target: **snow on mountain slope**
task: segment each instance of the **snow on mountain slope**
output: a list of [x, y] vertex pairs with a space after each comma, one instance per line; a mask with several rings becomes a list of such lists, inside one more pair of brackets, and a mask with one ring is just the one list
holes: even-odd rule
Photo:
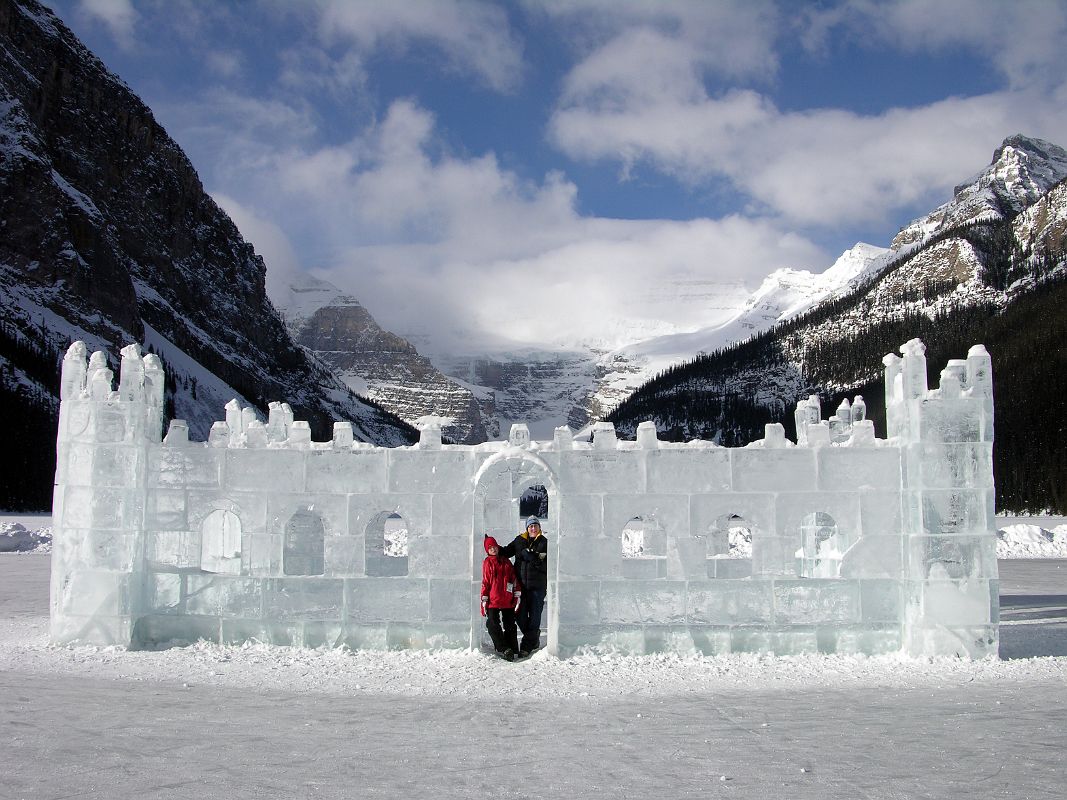
[[890, 250], [859, 242], [840, 256], [834, 264], [822, 273], [814, 274], [805, 270], [780, 269], [768, 276], [742, 307], [723, 323], [691, 332], [658, 337], [620, 348], [600, 358], [601, 374], [589, 403], [595, 417], [607, 412], [636, 388], [672, 365], [691, 359], [699, 353], [721, 349], [801, 313], [882, 269], [894, 254]]

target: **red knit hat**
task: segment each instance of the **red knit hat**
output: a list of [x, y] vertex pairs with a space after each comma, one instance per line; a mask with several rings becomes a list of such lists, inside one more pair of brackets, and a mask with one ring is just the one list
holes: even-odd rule
[[490, 547], [495, 547], [499, 548], [499, 545], [495, 538], [489, 536], [485, 536], [484, 541], [484, 547], [486, 552], [488, 553]]

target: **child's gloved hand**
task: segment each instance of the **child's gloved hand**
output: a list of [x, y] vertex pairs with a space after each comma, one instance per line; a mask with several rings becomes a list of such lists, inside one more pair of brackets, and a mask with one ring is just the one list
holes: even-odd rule
[[515, 602], [515, 611], [517, 612], [519, 608], [521, 601], [521, 593], [516, 592], [514, 596]]
[[481, 617], [487, 617], [487, 611], [488, 597], [482, 597], [480, 606], [481, 608]]

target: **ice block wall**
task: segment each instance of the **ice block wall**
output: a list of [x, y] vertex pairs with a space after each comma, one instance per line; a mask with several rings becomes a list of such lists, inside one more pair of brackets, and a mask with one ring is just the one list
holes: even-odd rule
[[54, 641], [147, 646], [197, 640], [363, 648], [473, 647], [485, 636], [478, 601], [483, 534], [508, 542], [522, 529], [518, 500], [533, 486], [547, 490], [550, 581], [546, 614], [549, 652], [563, 657], [587, 648], [633, 653], [816, 652], [907, 653], [979, 656], [996, 652], [997, 593], [992, 510], [992, 397], [988, 354], [974, 347], [966, 362], [950, 362], [936, 391], [927, 390], [921, 344], [912, 341], [886, 360], [889, 439], [876, 439], [861, 397], [843, 403], [825, 420], [817, 396], [797, 403], [798, 444], [786, 440], [781, 425], [769, 425], [764, 439], [745, 448], [722, 448], [710, 442], [661, 443], [651, 422], [641, 425], [635, 442], [619, 441], [609, 423], [597, 423], [590, 442], [576, 441], [565, 426], [548, 442], [532, 441], [525, 425], [514, 425], [508, 440], [475, 446], [443, 445], [439, 426], [426, 426], [417, 446], [385, 449], [353, 441], [351, 425], [337, 422], [331, 442], [315, 442], [285, 403], [271, 403], [267, 419], [232, 401], [205, 443], [189, 442], [186, 424], [175, 419], [161, 441], [163, 375], [155, 358], [126, 347], [116, 392], [103, 353], [86, 362], [84, 345], [72, 345], [64, 363], [55, 505], [51, 635]]

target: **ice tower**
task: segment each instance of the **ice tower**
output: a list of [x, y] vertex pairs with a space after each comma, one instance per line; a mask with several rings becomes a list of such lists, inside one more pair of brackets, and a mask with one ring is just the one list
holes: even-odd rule
[[903, 523], [907, 570], [904, 646], [908, 652], [918, 655], [966, 654], [975, 657], [997, 654], [999, 595], [996, 553], [992, 459], [993, 437], [993, 400], [990, 356], [981, 344], [970, 348], [966, 360], [952, 359], [941, 373], [939, 388], [928, 390], [925, 348], [917, 338], [900, 347], [902, 358], [886, 355], [886, 398], [888, 438], [897, 440], [902, 450], [904, 469]]
[[990, 358], [981, 345], [946, 366], [937, 389], [928, 389], [924, 347], [915, 339], [885, 358], [888, 439], [877, 439], [861, 396], [841, 403], [827, 420], [815, 394], [796, 404], [797, 444], [787, 440], [780, 424], [767, 425], [765, 438], [744, 448], [724, 448], [709, 442], [661, 443], [652, 422], [641, 423], [635, 442], [620, 441], [611, 423], [596, 423], [591, 442], [576, 441], [568, 427], [557, 428], [551, 441], [532, 441], [527, 425], [514, 424], [507, 440], [472, 446], [443, 444], [439, 424], [427, 423], [413, 447], [383, 448], [355, 441], [350, 423], [335, 423], [332, 440], [318, 443], [285, 402], [271, 402], [266, 422], [234, 400], [203, 442], [190, 442], [186, 423], [175, 419], [162, 439], [163, 376], [159, 360], [131, 345], [122, 351], [117, 391], [105, 355], [72, 344], [63, 365], [54, 515], [51, 633], [53, 642], [151, 646], [193, 640], [366, 648], [473, 647], [484, 637], [478, 599], [483, 535], [507, 541], [522, 528], [521, 499], [532, 491], [547, 499], [543, 527], [550, 541], [546, 645], [561, 658], [588, 648], [630, 653], [823, 652], [983, 657], [998, 652], [998, 606], [992, 464], [993, 410]]
[[51, 638], [57, 642], [78, 641], [124, 645], [130, 644], [134, 619], [139, 610], [144, 563], [143, 519], [150, 459], [158, 456], [163, 418], [164, 383], [160, 360], [152, 354], [143, 357], [137, 344], [122, 349], [118, 391], [113, 389], [113, 373], [103, 352], [95, 352], [86, 364], [86, 347], [79, 341], [69, 348], [62, 365], [56, 484], [53, 503], [54, 530], [51, 584]]

